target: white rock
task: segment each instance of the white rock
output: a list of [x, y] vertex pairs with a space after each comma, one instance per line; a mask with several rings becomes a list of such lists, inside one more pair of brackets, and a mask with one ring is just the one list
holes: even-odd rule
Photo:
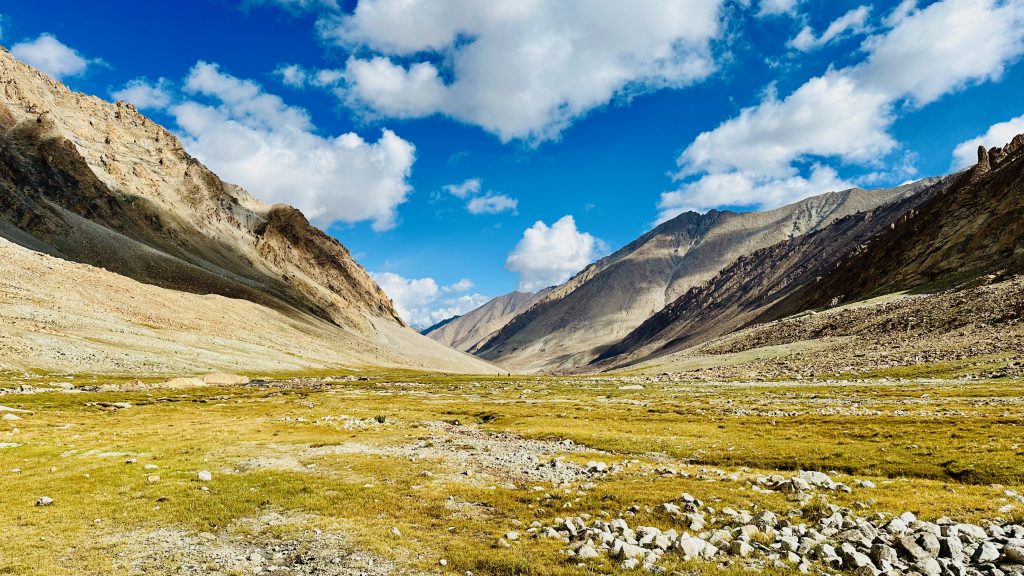
[[208, 482], [212, 480], [212, 473], [208, 471], [204, 470], [199, 472], [197, 476], [200, 481]]
[[51, 505], [55, 501], [50, 497], [44, 496], [39, 498], [36, 502], [35, 506], [47, 506]]

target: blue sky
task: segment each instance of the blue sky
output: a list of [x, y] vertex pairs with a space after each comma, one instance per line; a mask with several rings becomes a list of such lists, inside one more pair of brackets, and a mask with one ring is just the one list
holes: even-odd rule
[[770, 208], [835, 188], [886, 186], [945, 172], [969, 158], [979, 142], [994, 146], [1023, 127], [1024, 0], [943, 0], [938, 2], [647, 0], [638, 2], [493, 0], [342, 1], [326, 0], [187, 0], [171, 3], [102, 0], [0, 2], [0, 40], [19, 57], [60, 78], [72, 88], [108, 99], [126, 98], [182, 136], [187, 148], [228, 181], [238, 182], [264, 201], [293, 203], [346, 245], [417, 325], [427, 324], [519, 287], [532, 290], [563, 279], [592, 260], [629, 242], [656, 223], [684, 210]]

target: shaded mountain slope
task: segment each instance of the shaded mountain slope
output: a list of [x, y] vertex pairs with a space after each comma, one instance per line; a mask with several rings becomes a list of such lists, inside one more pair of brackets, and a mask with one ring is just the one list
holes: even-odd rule
[[[222, 181], [184, 150], [175, 136], [125, 103], [113, 104], [72, 91], [0, 50], [0, 238], [62, 259], [96, 266], [143, 283], [192, 294], [213, 294], [248, 301], [288, 315], [307, 315], [339, 329], [338, 346], [354, 338], [385, 345], [380, 326], [392, 325], [406, 331], [390, 300], [341, 244], [309, 224], [299, 211], [284, 205], [265, 205], [238, 187]], [[448, 358], [458, 365], [489, 369], [485, 363], [469, 360], [426, 339], [417, 337], [419, 349], [410, 356], [435, 354], [440, 369]]]
[[912, 194], [925, 185], [916, 184], [893, 189], [864, 191], [858, 189], [828, 193], [770, 211], [745, 213], [712, 210], [704, 215], [688, 212], [662, 224], [620, 250], [588, 267], [511, 321], [476, 351], [482, 357], [519, 370], [542, 370], [570, 368], [587, 364], [654, 314], [691, 288], [703, 284], [736, 259], [760, 249], [823, 227], [835, 220]]
[[1024, 188], [1021, 171], [1024, 137], [1019, 137], [1004, 149], [993, 149], [994, 163], [988, 160], [990, 153], [983, 150], [981, 163], [970, 170], [946, 177], [921, 193], [879, 209], [845, 218], [826, 228], [759, 251], [734, 263], [706, 284], [693, 288], [643, 324], [601, 356], [602, 366], [618, 365], [687, 348], [747, 326], [785, 317], [811, 309], [832, 306], [904, 290], [938, 288], [994, 272], [1006, 277], [1024, 271]]

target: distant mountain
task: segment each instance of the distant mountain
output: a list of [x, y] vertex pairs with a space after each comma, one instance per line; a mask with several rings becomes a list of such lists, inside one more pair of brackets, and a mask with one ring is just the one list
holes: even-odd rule
[[473, 352], [481, 344], [491, 338], [496, 331], [502, 328], [512, 319], [529, 308], [548, 293], [548, 288], [537, 293], [513, 292], [494, 298], [476, 309], [464, 315], [444, 321], [422, 332], [435, 340], [462, 351]]
[[906, 290], [925, 292], [970, 284], [981, 276], [1004, 277], [1024, 273], [1024, 135], [1020, 135], [1005, 147], [979, 151], [979, 163], [972, 168], [937, 181], [917, 194], [876, 209], [844, 218], [825, 228], [758, 251], [733, 263], [705, 284], [692, 288], [602, 354], [598, 366], [619, 366], [682, 350], [743, 328], [821, 308], [827, 308]]
[[[341, 244], [310, 224], [300, 211], [288, 206], [263, 204], [238, 187], [224, 182], [189, 154], [174, 135], [123, 102], [114, 104], [75, 92], [0, 50], [0, 239], [59, 259], [90, 265], [131, 280], [196, 297], [223, 296], [225, 309], [234, 307], [234, 301], [247, 301], [315, 328], [320, 347], [350, 350], [349, 362], [478, 371], [491, 369], [484, 363], [457, 353], [413, 333], [399, 318], [391, 301]], [[280, 355], [282, 365], [295, 365], [292, 353], [270, 352], [279, 337], [292, 332], [282, 326], [282, 332], [264, 334], [268, 359]], [[71, 350], [88, 349], [93, 343], [69, 337], [54, 342]], [[168, 370], [175, 366], [173, 349], [152, 360]], [[32, 262], [7, 243], [1, 245], [14, 262]], [[109, 285], [82, 285], [75, 288], [102, 292], [121, 282], [108, 277]], [[53, 320], [61, 325], [73, 321], [76, 311], [70, 308]], [[166, 338], [178, 338], [182, 347], [195, 347], [186, 334], [174, 335], [172, 330]], [[202, 305], [179, 310], [183, 325]], [[66, 273], [95, 277], [72, 265]], [[2, 308], [5, 324], [17, 309]], [[32, 368], [32, 358], [11, 358], [11, 363], [28, 363]], [[113, 369], [97, 360], [92, 370]], [[120, 301], [121, 294], [110, 294], [109, 301]], [[139, 300], [135, 305], [143, 310], [148, 304]]]
[[474, 350], [479, 356], [513, 369], [528, 371], [567, 369], [587, 365], [664, 307], [694, 287], [705, 283], [734, 261], [755, 251], [825, 227], [834, 221], [912, 195], [926, 184], [913, 184], [892, 189], [831, 192], [770, 211], [741, 213], [714, 210], [704, 214], [688, 212], [660, 225], [615, 253], [593, 264], [562, 285], [554, 288]]
[[424, 335], [428, 335], [432, 332], [446, 325], [451, 322], [456, 320], [462, 316], [456, 315], [436, 323], [435, 324], [421, 330], [420, 329], [420, 334]]

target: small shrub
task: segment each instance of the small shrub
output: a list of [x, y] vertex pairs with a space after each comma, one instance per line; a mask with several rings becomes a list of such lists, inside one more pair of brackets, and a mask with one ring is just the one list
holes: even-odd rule
[[386, 416], [384, 415], [378, 415], [374, 417], [375, 421], [380, 424], [385, 424], [386, 420]]

